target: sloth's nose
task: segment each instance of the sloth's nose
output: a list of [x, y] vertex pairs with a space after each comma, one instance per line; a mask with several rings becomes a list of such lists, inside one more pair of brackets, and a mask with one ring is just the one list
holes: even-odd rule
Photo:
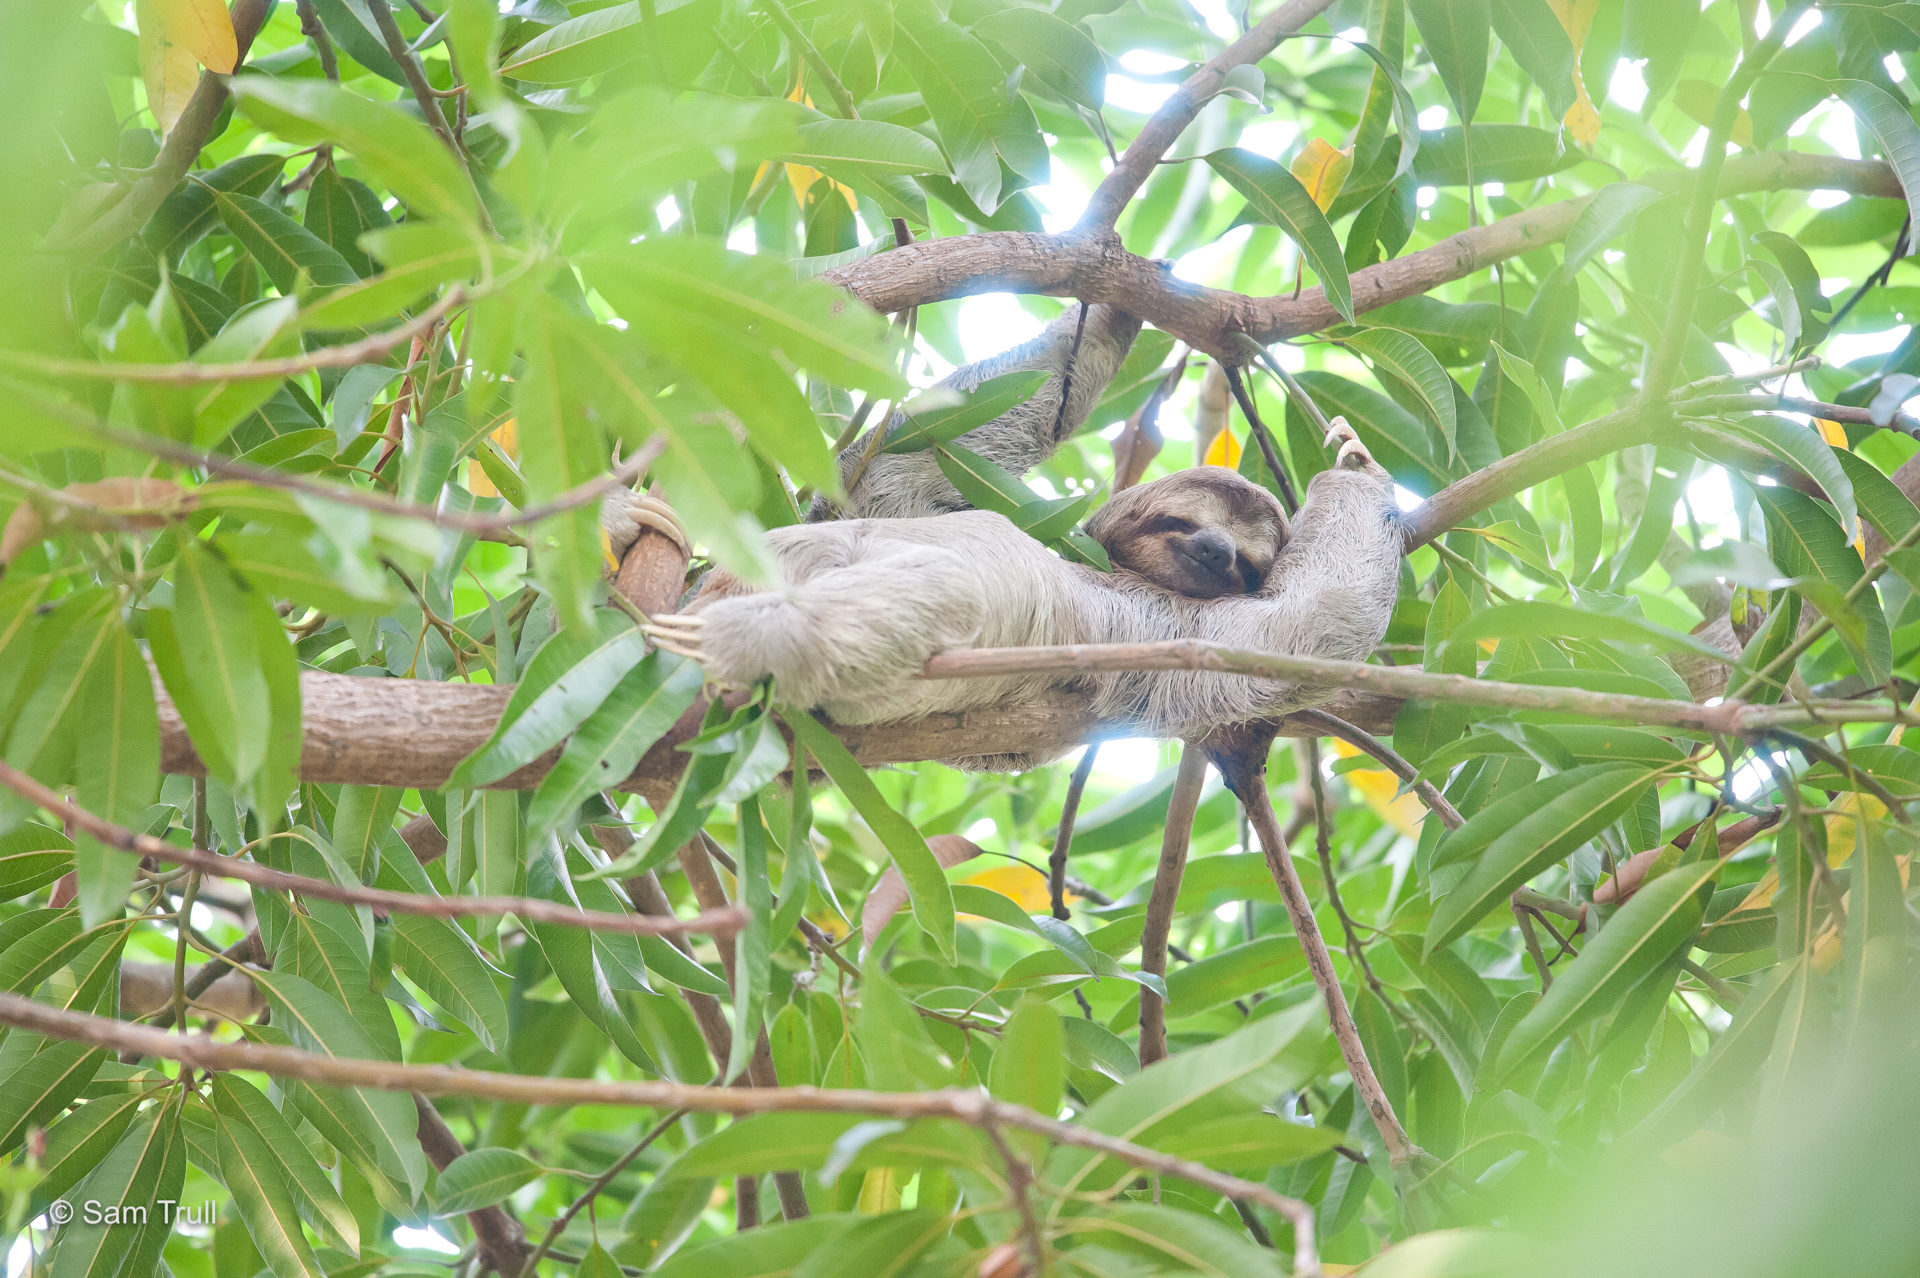
[[1223, 573], [1231, 567], [1235, 557], [1235, 549], [1232, 540], [1218, 531], [1207, 529], [1194, 534], [1189, 540], [1188, 548], [1193, 557], [1210, 571]]

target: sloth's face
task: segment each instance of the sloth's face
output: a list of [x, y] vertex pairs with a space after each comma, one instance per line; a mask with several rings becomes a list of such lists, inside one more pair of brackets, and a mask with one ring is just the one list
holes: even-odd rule
[[1189, 598], [1204, 599], [1255, 593], [1261, 588], [1285, 539], [1283, 515], [1274, 497], [1230, 470], [1202, 466], [1120, 493], [1088, 523], [1088, 532], [1106, 549], [1115, 569], [1131, 572], [1160, 587]]

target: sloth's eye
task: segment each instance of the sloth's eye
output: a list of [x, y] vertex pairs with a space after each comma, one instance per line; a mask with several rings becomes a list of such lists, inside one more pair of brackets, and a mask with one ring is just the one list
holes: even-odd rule
[[1154, 532], [1161, 533], [1187, 534], [1194, 531], [1196, 526], [1192, 521], [1175, 516], [1161, 516], [1154, 521]]

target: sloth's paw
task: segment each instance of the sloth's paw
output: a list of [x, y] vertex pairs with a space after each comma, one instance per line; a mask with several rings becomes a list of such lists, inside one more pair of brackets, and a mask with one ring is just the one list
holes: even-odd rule
[[668, 538], [683, 550], [688, 549], [689, 539], [677, 515], [667, 503], [650, 493], [621, 488], [611, 493], [603, 500], [599, 519], [607, 536], [609, 553], [616, 567], [643, 531], [652, 530]]
[[1326, 447], [1338, 449], [1335, 464], [1336, 469], [1363, 469], [1374, 463], [1370, 452], [1344, 417], [1336, 417], [1331, 422], [1324, 442]]
[[698, 615], [682, 614], [658, 614], [642, 627], [643, 634], [658, 648], [693, 660], [705, 665], [708, 659], [701, 642], [704, 619]]

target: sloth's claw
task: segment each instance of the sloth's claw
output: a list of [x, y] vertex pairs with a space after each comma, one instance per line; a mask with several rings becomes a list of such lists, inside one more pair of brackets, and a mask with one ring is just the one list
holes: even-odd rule
[[1341, 447], [1335, 462], [1336, 468], [1351, 469], [1362, 469], [1373, 464], [1374, 460], [1365, 445], [1356, 437], [1344, 443]]
[[1332, 419], [1323, 443], [1326, 448], [1337, 448], [1349, 441], [1357, 441], [1357, 434], [1343, 416]]
[[660, 614], [642, 626], [642, 631], [655, 646], [663, 650], [704, 663], [705, 657], [701, 642], [704, 619], [696, 615], [678, 614]]

